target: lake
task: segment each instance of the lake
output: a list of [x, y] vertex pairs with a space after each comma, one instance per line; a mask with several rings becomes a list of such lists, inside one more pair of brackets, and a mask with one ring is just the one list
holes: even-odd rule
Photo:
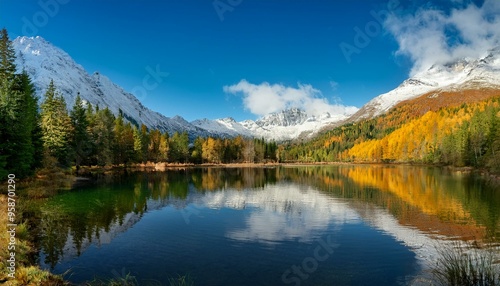
[[437, 258], [435, 248], [444, 242], [463, 238], [481, 240], [500, 237], [500, 192], [477, 177], [433, 167], [366, 165], [340, 165], [255, 168], [196, 168], [158, 172], [136, 172], [96, 178], [96, 182], [52, 197], [40, 206], [37, 239], [39, 250], [39, 265], [75, 283], [82, 283], [96, 279], [104, 281], [111, 279], [132, 280], [141, 285], [169, 285], [169, 279], [185, 276], [197, 285], [407, 285], [425, 281], [429, 264]]

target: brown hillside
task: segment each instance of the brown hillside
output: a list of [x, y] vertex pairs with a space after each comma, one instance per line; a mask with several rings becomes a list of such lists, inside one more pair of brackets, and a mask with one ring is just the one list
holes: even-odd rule
[[436, 111], [444, 107], [457, 107], [464, 103], [473, 103], [485, 100], [496, 96], [500, 96], [500, 89], [490, 89], [484, 88], [482, 89], [473, 89], [454, 91], [436, 91], [430, 92], [418, 97], [398, 103], [394, 108], [402, 108], [413, 116], [421, 116], [429, 111]]
[[[459, 106], [464, 103], [472, 103], [484, 100], [496, 96], [500, 96], [500, 89], [494, 88], [465, 88], [467, 89], [445, 91], [441, 90], [436, 90], [422, 95], [418, 97], [400, 102], [392, 108], [385, 114], [389, 114], [399, 108], [398, 113], [402, 113], [408, 116], [408, 118], [421, 116], [431, 110], [436, 111], [443, 107], [452, 107]], [[357, 122], [362, 119], [372, 118], [376, 110], [371, 106], [363, 106], [361, 109], [345, 121], [336, 124], [324, 129], [325, 130], [347, 123]]]
[[[409, 120], [422, 116], [429, 111], [437, 111], [442, 108], [447, 107], [458, 107], [464, 104], [470, 104], [496, 97], [500, 97], [500, 89], [494, 88], [469, 88], [471, 89], [449, 90], [445, 91], [441, 90], [436, 90], [422, 95], [415, 98], [403, 101], [397, 104], [392, 108], [381, 116], [375, 117], [376, 124], [380, 129], [389, 128], [396, 128]], [[374, 110], [369, 106], [365, 106], [351, 117], [343, 121], [337, 122], [322, 128], [322, 132], [326, 132], [335, 128], [349, 123], [362, 122], [368, 119], [363, 119], [366, 114], [373, 116]]]

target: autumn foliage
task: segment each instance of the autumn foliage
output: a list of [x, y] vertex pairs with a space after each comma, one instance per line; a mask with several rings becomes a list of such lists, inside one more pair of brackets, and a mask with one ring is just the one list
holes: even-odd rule
[[298, 144], [289, 144], [283, 147], [284, 151], [283, 157], [285, 161], [306, 161], [310, 162], [331, 161], [358, 162], [406, 162], [441, 163], [459, 166], [467, 166], [486, 167], [496, 171], [500, 171], [500, 120], [500, 91], [487, 89], [455, 92], [430, 93], [409, 101], [402, 102], [386, 114], [377, 117], [343, 125], [326, 132], [311, 141]]

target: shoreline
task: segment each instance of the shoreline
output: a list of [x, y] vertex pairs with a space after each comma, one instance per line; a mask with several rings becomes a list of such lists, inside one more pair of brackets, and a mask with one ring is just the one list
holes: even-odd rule
[[492, 172], [483, 168], [477, 168], [469, 166], [459, 167], [440, 164], [432, 164], [408, 162], [272, 162], [252, 163], [248, 162], [238, 163], [204, 163], [200, 164], [188, 163], [155, 163], [150, 162], [146, 163], [125, 165], [101, 166], [81, 166], [78, 174], [74, 173], [74, 182], [84, 182], [91, 179], [85, 175], [108, 174], [117, 171], [129, 170], [134, 171], [149, 171], [160, 172], [169, 170], [173, 170], [197, 168], [264, 168], [287, 167], [327, 166], [347, 166], [351, 165], [382, 166], [409, 166], [432, 167], [438, 167], [448, 171], [463, 174], [475, 174], [493, 183], [500, 184], [500, 173]]

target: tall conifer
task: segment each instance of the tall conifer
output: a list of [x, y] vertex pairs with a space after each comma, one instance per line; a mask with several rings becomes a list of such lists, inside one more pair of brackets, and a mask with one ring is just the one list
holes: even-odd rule
[[48, 155], [55, 157], [62, 166], [69, 166], [72, 159], [71, 136], [73, 132], [73, 127], [71, 123], [71, 119], [67, 112], [65, 100], [56, 90], [53, 81], [51, 81], [45, 95], [45, 99], [41, 106], [41, 118], [42, 136], [45, 150]]
[[88, 131], [89, 123], [87, 116], [87, 111], [85, 108], [84, 103], [79, 94], [78, 94], [74, 105], [70, 113], [70, 116], [73, 127], [72, 146], [74, 154], [74, 158], [77, 171], [78, 172], [80, 165], [90, 156], [91, 148], [90, 135]]
[[7, 31], [4, 27], [0, 32], [0, 77], [4, 77], [9, 80], [13, 80], [16, 71], [15, 60], [15, 52], [11, 44]]
[[15, 57], [15, 53], [9, 40], [7, 31], [4, 29], [0, 31], [0, 179], [8, 172], [14, 174], [18, 177], [24, 177], [33, 173], [34, 168], [39, 166], [41, 162], [41, 135], [38, 123], [39, 118], [37, 102], [33, 85], [27, 73], [16, 74]]

